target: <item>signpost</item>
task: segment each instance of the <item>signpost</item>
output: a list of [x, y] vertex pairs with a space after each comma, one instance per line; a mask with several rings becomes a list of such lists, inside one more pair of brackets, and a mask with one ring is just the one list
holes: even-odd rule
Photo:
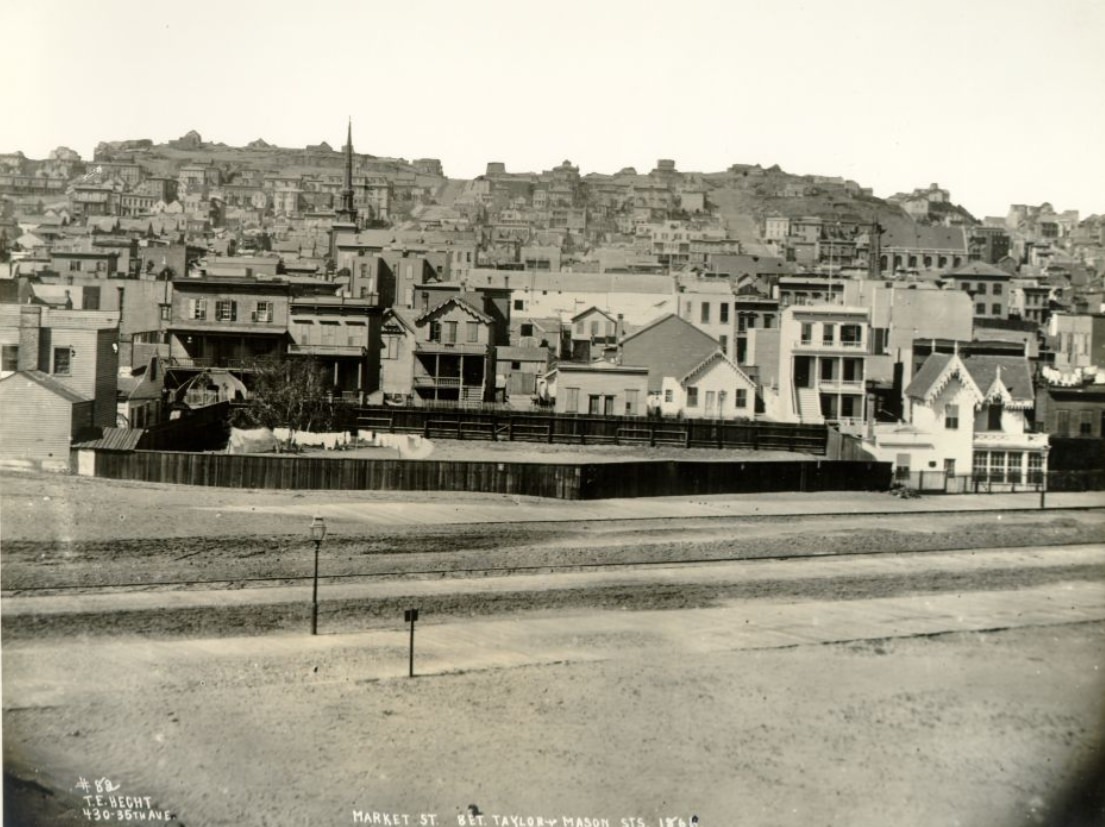
[[409, 677], [414, 677], [414, 639], [415, 623], [419, 617], [419, 610], [415, 608], [405, 610], [404, 617], [404, 621], [410, 624], [409, 672]]

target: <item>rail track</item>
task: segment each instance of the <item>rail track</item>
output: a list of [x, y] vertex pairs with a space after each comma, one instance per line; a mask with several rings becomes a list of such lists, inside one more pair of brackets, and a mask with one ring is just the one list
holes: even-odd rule
[[[745, 562], [793, 561], [834, 558], [902, 558], [963, 551], [994, 553], [1016, 553], [1027, 547], [1065, 548], [1090, 545], [1083, 541], [1058, 542], [1042, 544], [1034, 538], [1026, 537], [1024, 544], [959, 548], [950, 546], [934, 548], [871, 550], [794, 551], [785, 553], [743, 554], [666, 559], [621, 560], [614, 562], [584, 562], [556, 564], [398, 569], [379, 571], [361, 571], [319, 575], [319, 584], [357, 583], [361, 582], [494, 577], [522, 575], [558, 574], [598, 571], [605, 572], [718, 565]], [[104, 594], [126, 592], [166, 590], [232, 590], [297, 585], [312, 582], [313, 574], [216, 578], [199, 578], [18, 587], [1, 591], [2, 597], [26, 597], [68, 594]], [[410, 551], [403, 554], [404, 559], [425, 554], [440, 556], [440, 551]]]

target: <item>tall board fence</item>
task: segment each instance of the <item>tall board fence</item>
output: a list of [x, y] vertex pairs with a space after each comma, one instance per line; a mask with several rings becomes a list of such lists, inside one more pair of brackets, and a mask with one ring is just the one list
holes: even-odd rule
[[752, 420], [710, 420], [588, 415], [377, 406], [356, 408], [349, 412], [350, 420], [345, 426], [385, 433], [417, 433], [429, 438], [439, 438], [579, 444], [660, 445], [701, 448], [771, 450], [796, 452], [820, 456], [827, 454], [828, 428], [824, 425], [764, 422]]
[[841, 490], [888, 490], [891, 478], [891, 463], [827, 461], [701, 462], [657, 461], [567, 464], [374, 459], [195, 453], [138, 450], [133, 452], [97, 451], [90, 470], [96, 477], [171, 484], [268, 489], [481, 492], [575, 500], [676, 495]]

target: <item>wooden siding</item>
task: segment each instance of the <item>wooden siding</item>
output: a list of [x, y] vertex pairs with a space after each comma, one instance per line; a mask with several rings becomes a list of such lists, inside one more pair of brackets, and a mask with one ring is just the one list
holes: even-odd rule
[[68, 470], [72, 437], [92, 424], [93, 402], [71, 402], [32, 381], [13, 376], [0, 384], [0, 459], [5, 461], [28, 462], [46, 470]]
[[793, 461], [769, 462], [690, 462], [672, 461], [568, 464], [344, 459], [325, 457], [208, 454], [141, 451], [131, 453], [102, 452], [96, 453], [95, 476], [117, 479], [235, 488], [482, 492], [576, 500], [605, 498], [783, 491], [852, 490], [886, 490], [890, 485], [891, 463], [869, 462]]

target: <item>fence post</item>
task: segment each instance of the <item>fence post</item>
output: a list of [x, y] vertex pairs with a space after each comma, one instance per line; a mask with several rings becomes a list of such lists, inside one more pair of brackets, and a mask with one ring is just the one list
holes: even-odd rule
[[925, 471], [921, 470], [919, 473], [919, 480], [918, 491], [921, 492], [925, 491], [924, 484], [924, 477]]

